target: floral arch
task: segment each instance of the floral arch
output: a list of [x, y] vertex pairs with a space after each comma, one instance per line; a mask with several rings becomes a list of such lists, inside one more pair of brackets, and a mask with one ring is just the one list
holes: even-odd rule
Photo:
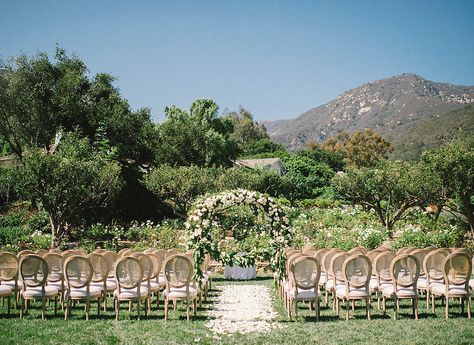
[[272, 197], [253, 191], [238, 189], [211, 195], [207, 195], [197, 200], [193, 205], [186, 221], [186, 244], [188, 249], [193, 251], [195, 262], [195, 276], [200, 284], [203, 277], [201, 266], [207, 253], [214, 259], [226, 264], [244, 266], [253, 265], [260, 255], [256, 252], [245, 253], [229, 252], [222, 251], [219, 247], [219, 243], [212, 239], [211, 232], [219, 223], [220, 215], [225, 210], [234, 206], [250, 206], [254, 211], [262, 213], [269, 226], [259, 230], [270, 237], [269, 247], [266, 252], [270, 257], [270, 266], [274, 272], [275, 279], [279, 279], [285, 272], [285, 262], [284, 249], [291, 244], [292, 232], [289, 226], [289, 220], [281, 207]]

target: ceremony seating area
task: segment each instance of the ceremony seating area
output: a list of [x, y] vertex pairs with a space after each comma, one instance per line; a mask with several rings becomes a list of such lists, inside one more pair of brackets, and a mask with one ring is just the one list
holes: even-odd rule
[[[85, 302], [85, 319], [89, 319], [90, 302], [97, 302], [97, 316], [102, 310], [107, 311], [107, 296], [113, 296], [114, 302], [115, 319], [119, 319], [121, 302], [128, 303], [129, 313], [136, 304], [136, 313], [139, 320], [143, 309], [145, 316], [154, 308], [160, 308], [160, 295], [163, 295], [164, 301], [165, 321], [168, 316], [168, 306], [171, 301], [175, 310], [178, 301], [185, 301], [187, 308], [187, 319], [190, 320], [190, 307], [196, 312], [198, 298], [200, 303], [207, 297], [208, 287], [211, 283], [212, 272], [208, 271], [209, 259], [208, 254], [201, 266], [204, 277], [202, 290], [193, 280], [193, 259], [191, 253], [181, 253], [176, 249], [165, 250], [161, 249], [139, 252], [129, 249], [125, 249], [115, 252], [99, 249], [90, 254], [80, 250], [67, 250], [63, 252], [57, 249], [35, 251], [23, 250], [16, 255], [8, 252], [0, 253], [0, 297], [8, 300], [8, 315], [12, 301], [20, 310], [20, 319], [28, 310], [30, 301], [41, 301], [42, 318], [44, 319], [48, 302], [54, 299], [54, 315], [57, 315], [59, 301], [66, 320], [71, 314], [77, 301]], [[152, 298], [156, 303], [152, 303]]]
[[[78, 303], [83, 302], [85, 319], [89, 320], [91, 303], [97, 304], [97, 315], [108, 309], [106, 297], [113, 298], [115, 319], [119, 321], [124, 302], [128, 306], [128, 311], [139, 319], [153, 310], [164, 310], [164, 320], [168, 319], [169, 305], [176, 311], [178, 302], [183, 302], [186, 310], [186, 319], [190, 321], [191, 313], [195, 316], [198, 308], [207, 297], [213, 275], [209, 270], [210, 256], [206, 255], [201, 267], [204, 277], [201, 289], [193, 278], [194, 259], [192, 253], [182, 253], [178, 250], [149, 249], [143, 252], [124, 248], [117, 253], [99, 248], [90, 254], [78, 250], [67, 250], [33, 251], [24, 250], [16, 254], [6, 252], [0, 253], [0, 297], [7, 302], [9, 316], [13, 305], [19, 309], [19, 317], [23, 318], [32, 301], [39, 301], [41, 305], [41, 315], [43, 319], [53, 303], [55, 317], [61, 309], [66, 320], [75, 312]], [[407, 299], [411, 302], [413, 317], [418, 319], [420, 305], [433, 314], [440, 299], [445, 305], [445, 317], [449, 318], [450, 300], [458, 299], [464, 315], [467, 306], [467, 318], [471, 317], [471, 293], [474, 288], [472, 275], [473, 258], [468, 250], [457, 248], [402, 248], [395, 252], [384, 246], [367, 252], [362, 246], [346, 252], [336, 248], [312, 249], [286, 249], [286, 275], [279, 283], [278, 295], [283, 299], [289, 320], [298, 317], [302, 305], [306, 305], [319, 321], [321, 304], [332, 309], [335, 316], [339, 316], [341, 307], [345, 307], [345, 319], [349, 320], [359, 300], [363, 302], [367, 319], [371, 320], [371, 313], [375, 307], [386, 316], [388, 300], [393, 306], [393, 319], [397, 319], [401, 300]], [[165, 304], [160, 307], [161, 299]]]
[[424, 248], [406, 247], [394, 252], [389, 248], [381, 247], [368, 252], [361, 246], [347, 252], [337, 249], [290, 249], [286, 250], [287, 268], [287, 276], [281, 280], [279, 294], [283, 298], [290, 320], [294, 309], [295, 316], [298, 312], [298, 301], [308, 302], [310, 311], [314, 307], [317, 321], [320, 313], [320, 299], [324, 293], [324, 302], [326, 306], [331, 302], [335, 314], [339, 315], [340, 303], [346, 303], [346, 320], [349, 319], [350, 309], [354, 310], [356, 301], [365, 301], [367, 319], [371, 319], [371, 306], [373, 295], [377, 301], [377, 307], [386, 314], [387, 300], [393, 300], [393, 319], [396, 319], [401, 298], [411, 300], [414, 319], [418, 319], [419, 298], [424, 295], [426, 299], [425, 307], [434, 313], [437, 300], [442, 299], [445, 306], [445, 317], [449, 319], [449, 300], [455, 298], [459, 299], [463, 313], [467, 301], [467, 317], [471, 318], [471, 292], [474, 288], [474, 278], [471, 278], [473, 262], [472, 254], [467, 250], [459, 248]]

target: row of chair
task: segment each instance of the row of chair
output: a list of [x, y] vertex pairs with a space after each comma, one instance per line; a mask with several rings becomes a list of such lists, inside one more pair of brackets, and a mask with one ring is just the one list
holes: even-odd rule
[[71, 305], [78, 301], [85, 301], [85, 318], [89, 318], [90, 301], [97, 301], [98, 315], [100, 311], [100, 305], [103, 300], [104, 311], [107, 307], [106, 303], [108, 295], [113, 295], [114, 301], [115, 316], [118, 321], [121, 302], [129, 302], [129, 311], [133, 303], [137, 303], [137, 314], [139, 320], [141, 302], [146, 303], [145, 316], [151, 309], [152, 296], [156, 297], [157, 308], [159, 308], [161, 290], [164, 297], [165, 320], [168, 316], [168, 304], [172, 301], [175, 309], [177, 301], [184, 300], [187, 304], [187, 317], [189, 321], [190, 303], [196, 313], [196, 300], [206, 298], [213, 274], [208, 269], [210, 256], [206, 256], [201, 268], [204, 273], [203, 290], [193, 280], [193, 259], [191, 253], [180, 253], [176, 248], [167, 251], [160, 249], [150, 249], [143, 252], [137, 252], [130, 249], [123, 249], [117, 253], [99, 248], [89, 255], [79, 250], [68, 250], [63, 252], [57, 249], [47, 251], [21, 251], [16, 255], [6, 252], [0, 253], [0, 297], [8, 298], [8, 314], [10, 311], [12, 294], [16, 304], [21, 301], [20, 318], [28, 309], [28, 300], [42, 300], [42, 318], [45, 317], [46, 300], [54, 299], [56, 315], [58, 297], [67, 320], [71, 312]]
[[310, 308], [315, 304], [316, 316], [319, 320], [320, 296], [324, 288], [326, 307], [332, 295], [333, 307], [339, 316], [339, 302], [346, 302], [346, 319], [349, 319], [349, 303], [358, 300], [365, 300], [367, 317], [370, 320], [371, 299], [374, 292], [379, 306], [382, 299], [384, 316], [386, 314], [386, 299], [394, 300], [394, 319], [396, 319], [400, 299], [411, 299], [414, 317], [418, 319], [418, 298], [420, 294], [426, 294], [426, 304], [428, 309], [430, 296], [432, 311], [435, 312], [435, 297], [443, 297], [446, 301], [446, 318], [448, 318], [449, 298], [459, 298], [464, 311], [464, 301], [467, 301], [467, 312], [470, 319], [470, 289], [474, 289], [474, 279], [471, 279], [473, 260], [470, 252], [466, 249], [428, 248], [403, 248], [396, 252], [384, 247], [367, 252], [364, 248], [358, 247], [348, 252], [337, 249], [326, 248], [317, 250], [309, 248], [299, 250], [290, 248], [286, 252], [287, 264], [286, 268], [287, 274], [280, 284], [280, 294], [284, 300], [291, 320], [293, 306], [296, 314], [298, 309], [298, 301], [309, 301]]

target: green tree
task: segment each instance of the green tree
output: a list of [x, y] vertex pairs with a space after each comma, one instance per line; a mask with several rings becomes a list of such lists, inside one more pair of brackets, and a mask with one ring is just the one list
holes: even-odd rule
[[232, 162], [238, 155], [238, 148], [236, 143], [232, 141], [230, 137], [233, 129], [231, 123], [224, 121], [218, 117], [218, 107], [216, 103], [211, 100], [202, 99], [194, 101], [188, 113], [175, 106], [166, 108], [166, 120], [157, 128], [159, 133], [156, 160], [160, 164], [166, 164], [176, 166], [189, 166], [193, 165], [210, 167], [214, 165], [221, 166], [230, 166]]
[[367, 129], [363, 131], [359, 130], [350, 135], [346, 132], [341, 132], [322, 143], [321, 148], [334, 152], [339, 152], [347, 163], [358, 167], [374, 166], [381, 160], [386, 159], [393, 150], [393, 146], [378, 133], [370, 129]]
[[45, 53], [39, 53], [32, 58], [22, 55], [0, 63], [0, 139], [0, 143], [6, 142], [8, 149], [16, 155], [22, 164], [25, 155], [38, 149], [52, 153], [66, 133], [74, 131], [89, 139], [95, 150], [108, 150], [121, 165], [122, 177], [125, 181], [125, 187], [116, 202], [117, 208], [109, 213], [122, 215], [146, 208], [149, 203], [148, 192], [139, 182], [143, 166], [151, 165], [155, 157], [154, 152], [156, 145], [156, 130], [151, 120], [149, 110], [143, 109], [131, 111], [127, 101], [121, 97], [119, 91], [114, 85], [114, 78], [108, 74], [101, 73], [89, 78], [87, 68], [84, 62], [76, 56], [68, 56], [63, 49], [58, 48], [53, 60]]
[[253, 142], [262, 140], [269, 139], [265, 126], [262, 124], [254, 121], [252, 114], [247, 110], [240, 105], [238, 112], [232, 112], [228, 113], [223, 116], [223, 121], [228, 121], [232, 124], [233, 128], [233, 132], [231, 135], [232, 140], [238, 144], [240, 149], [244, 152], [246, 152], [246, 147]]
[[76, 134], [67, 134], [54, 153], [48, 153], [38, 149], [29, 151], [23, 157], [23, 165], [18, 167], [17, 178], [18, 185], [24, 195], [41, 201], [43, 207], [48, 214], [52, 235], [52, 246], [58, 246], [65, 226], [68, 222], [77, 223], [80, 217], [98, 207], [102, 207], [109, 203], [120, 187], [120, 166], [102, 153], [95, 151], [87, 138], [80, 139]]
[[473, 236], [474, 234], [474, 138], [470, 137], [459, 140], [449, 145], [440, 147], [426, 152], [422, 155], [422, 160], [427, 166], [437, 177], [437, 187], [444, 197], [441, 201], [441, 205], [445, 205], [455, 213], [461, 214], [468, 225]]
[[298, 199], [313, 198], [317, 197], [320, 193], [322, 188], [325, 187], [330, 186], [330, 182], [335, 172], [325, 163], [319, 163], [308, 157], [300, 155], [293, 155], [284, 161], [286, 169], [286, 172], [283, 176], [283, 180], [284, 190], [283, 194], [291, 201]]
[[299, 155], [308, 157], [319, 163], [324, 163], [331, 167], [332, 170], [336, 172], [344, 170], [345, 164], [342, 155], [338, 152], [330, 151], [323, 149], [319, 147], [313, 147], [306, 150], [298, 151], [297, 154]]
[[216, 168], [209, 168], [194, 166], [189, 166], [173, 167], [165, 165], [154, 169], [145, 177], [144, 182], [147, 188], [151, 191], [161, 200], [173, 210], [174, 214], [181, 218], [186, 219], [188, 210], [197, 196], [212, 192], [215, 190], [214, 182], [218, 173]]
[[424, 206], [429, 203], [436, 203], [441, 196], [437, 187], [437, 177], [422, 165], [398, 161], [382, 161], [375, 167], [356, 168], [352, 167], [348, 168], [345, 174], [334, 176], [333, 185], [341, 197], [355, 204], [361, 205], [367, 210], [374, 210], [382, 225], [386, 227], [390, 238], [393, 236], [392, 230], [396, 222], [404, 219], [412, 208], [419, 206]]

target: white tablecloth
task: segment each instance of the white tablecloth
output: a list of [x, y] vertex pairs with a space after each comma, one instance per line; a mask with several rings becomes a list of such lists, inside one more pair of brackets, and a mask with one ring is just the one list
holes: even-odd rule
[[224, 275], [225, 279], [238, 280], [244, 280], [255, 279], [256, 277], [256, 267], [254, 266], [242, 267], [238, 266], [234, 266], [232, 267], [227, 265], [225, 266]]

